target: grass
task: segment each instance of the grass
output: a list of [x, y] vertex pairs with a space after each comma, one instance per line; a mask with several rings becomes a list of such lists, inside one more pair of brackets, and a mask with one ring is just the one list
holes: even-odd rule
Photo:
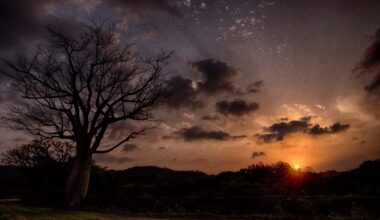
[[[0, 204], [0, 220], [66, 220], [130, 220], [161, 220], [168, 219], [173, 220], [186, 219], [190, 220], [199, 219], [209, 220], [210, 219], [248, 219], [242, 217], [235, 217], [207, 216], [163, 216], [159, 217], [122, 214], [106, 213], [97, 212], [79, 211], [70, 211], [58, 210], [50, 208], [46, 208], [32, 207], [23, 205], [15, 204]], [[252, 218], [252, 215], [249, 219], [271, 219], [273, 218], [263, 217], [257, 216]]]
[[119, 214], [104, 213], [77, 211], [70, 211], [58, 210], [50, 208], [29, 207], [27, 206], [15, 204], [0, 204], [0, 220], [61, 220], [59, 219], [66, 220], [118, 220], [125, 219], [148, 220], [152, 220], [160, 218], [155, 218], [136, 216], [127, 216]]
[[[210, 215], [204, 216], [193, 216], [189, 215], [185, 216], [158, 216], [122, 214], [87, 211], [63, 210], [48, 208], [26, 206], [15, 202], [2, 202], [0, 199], [0, 220], [70, 220], [124, 220], [122, 219], [130, 220], [156, 220], [171, 219], [169, 220], [186, 219], [190, 220], [199, 219], [207, 220], [212, 219], [246, 219], [269, 220], [280, 219], [285, 220], [296, 219], [300, 220], [305, 218], [294, 217], [260, 215], [248, 216], [214, 216]], [[306, 218], [315, 220], [328, 219], [334, 220], [347, 219], [372, 219], [370, 218], [341, 218], [337, 217], [325, 218], [311, 217]]]

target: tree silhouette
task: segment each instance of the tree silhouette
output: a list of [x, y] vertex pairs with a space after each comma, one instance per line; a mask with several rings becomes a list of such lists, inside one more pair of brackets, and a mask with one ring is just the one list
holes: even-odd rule
[[67, 142], [54, 141], [45, 139], [36, 139], [27, 144], [22, 145], [16, 148], [8, 150], [7, 152], [1, 154], [0, 162], [3, 164], [17, 166], [24, 168], [33, 168], [37, 167], [48, 166], [54, 163], [64, 166], [69, 160], [72, 156], [74, 149], [73, 145]]
[[56, 138], [75, 142], [75, 155], [74, 164], [67, 181], [66, 188], [66, 199], [69, 205], [76, 205], [82, 202], [87, 193], [93, 154], [110, 152], [133, 138], [146, 132], [149, 128], [145, 126], [139, 129], [128, 131], [122, 139], [116, 140], [113, 144], [105, 146], [104, 139], [105, 135], [115, 123], [126, 120], [144, 121], [153, 119], [152, 108], [161, 102], [165, 83], [163, 72], [171, 53], [162, 51], [160, 55], [145, 59], [138, 56], [134, 51], [132, 45], [123, 42], [114, 26], [107, 25], [103, 23], [83, 27], [83, 31], [79, 34], [72, 34], [47, 26], [48, 37], [45, 45], [37, 48], [33, 56], [21, 56], [15, 61], [5, 60], [6, 67], [1, 71], [13, 80], [15, 88], [20, 92], [26, 100], [26, 106], [13, 106], [8, 109], [8, 113], [3, 117], [12, 128], [19, 129], [44, 138]]

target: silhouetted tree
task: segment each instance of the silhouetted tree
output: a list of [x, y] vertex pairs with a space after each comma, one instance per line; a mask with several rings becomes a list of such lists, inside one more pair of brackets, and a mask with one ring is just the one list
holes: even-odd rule
[[93, 153], [106, 153], [111, 151], [146, 131], [148, 127], [128, 131], [122, 139], [116, 141], [112, 144], [105, 146], [103, 139], [111, 126], [118, 122], [126, 120], [146, 121], [152, 119], [151, 109], [161, 101], [162, 91], [165, 84], [163, 77], [163, 69], [171, 53], [163, 52], [157, 56], [146, 59], [141, 58], [134, 53], [131, 45], [124, 43], [113, 26], [95, 24], [91, 26], [84, 26], [81, 35], [69, 34], [52, 27], [47, 28], [49, 36], [47, 44], [38, 48], [31, 58], [21, 57], [16, 61], [5, 60], [7, 68], [1, 71], [12, 79], [17, 90], [21, 92], [27, 103], [27, 107], [19, 106], [10, 107], [8, 114], [4, 118], [11, 127], [29, 132], [45, 138], [57, 138], [71, 141], [75, 143], [76, 149], [74, 163], [66, 184], [66, 199], [69, 205], [79, 204], [87, 194]]
[[53, 140], [35, 139], [31, 143], [22, 145], [16, 148], [8, 150], [7, 152], [1, 154], [0, 160], [2, 164], [7, 165], [11, 165], [18, 166], [24, 168], [31, 168], [44, 166], [48, 166], [52, 163], [55, 163], [59, 165], [65, 165], [71, 159], [74, 152], [74, 146], [68, 142], [52, 141]]

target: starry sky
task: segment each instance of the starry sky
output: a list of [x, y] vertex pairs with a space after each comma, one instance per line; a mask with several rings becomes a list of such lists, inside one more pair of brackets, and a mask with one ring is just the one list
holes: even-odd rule
[[[110, 168], [121, 169], [139, 165], [154, 165], [183, 170], [199, 170], [212, 173], [228, 170], [237, 170], [254, 163], [271, 163], [282, 161], [319, 171], [333, 169], [341, 170], [353, 168], [365, 160], [380, 158], [380, 13], [380, 2], [375, 0], [164, 0], [70, 0], [66, 1], [48, 0], [5, 0], [0, 2], [0, 57], [5, 58], [32, 52], [35, 46], [44, 42], [46, 32], [43, 26], [56, 25], [68, 31], [80, 31], [81, 24], [88, 24], [97, 19], [104, 19], [115, 24], [123, 41], [134, 44], [134, 48], [143, 56], [152, 56], [162, 49], [174, 51], [167, 70], [168, 92], [173, 95], [165, 104], [156, 109], [155, 114], [160, 122], [156, 129], [126, 144], [112, 153], [94, 156], [96, 163]], [[24, 133], [13, 131], [3, 126], [0, 130], [0, 152], [29, 141], [32, 137]], [[0, 76], [0, 107], [23, 104], [22, 100], [12, 89], [12, 85], [4, 76]], [[106, 141], [123, 136], [124, 132], [139, 125], [134, 122], [127, 121], [116, 125], [108, 132]]]

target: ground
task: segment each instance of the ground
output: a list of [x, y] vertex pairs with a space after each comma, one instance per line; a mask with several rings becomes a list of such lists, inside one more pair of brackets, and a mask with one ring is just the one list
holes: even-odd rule
[[[0, 202], [0, 220], [73, 220], [131, 220], [129, 219], [138, 220], [156, 220], [171, 219], [169, 220], [186, 219], [190, 220], [197, 219], [202, 219], [206, 220], [215, 219], [232, 219], [236, 220], [241, 219], [267, 220], [280, 219], [285, 220], [296, 219], [300, 220], [305, 218], [275, 216], [264, 216], [260, 215], [252, 216], [213, 216], [209, 215], [201, 216], [170, 216], [144, 215], [139, 215], [107, 213], [88, 211], [71, 211], [48, 208], [27, 206], [12, 202], [11, 203], [5, 202], [7, 203]], [[340, 218], [342, 217], [323, 218], [309, 217], [305, 219], [316, 219], [314, 220], [324, 219], [345, 219], [349, 220], [358, 219], [369, 219], [367, 218]]]

